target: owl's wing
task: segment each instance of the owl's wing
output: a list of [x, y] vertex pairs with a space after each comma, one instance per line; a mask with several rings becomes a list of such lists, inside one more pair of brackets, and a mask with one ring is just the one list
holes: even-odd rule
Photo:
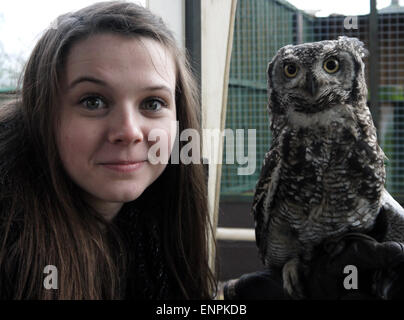
[[268, 234], [268, 225], [271, 218], [271, 208], [273, 204], [274, 195], [277, 189], [281, 166], [281, 159], [279, 149], [275, 144], [265, 156], [259, 180], [258, 180], [253, 201], [252, 212], [255, 222], [256, 243], [262, 258], [266, 255], [266, 248], [267, 244], [266, 237]]
[[387, 241], [393, 241], [404, 242], [404, 210], [402, 206], [384, 189], [382, 196], [382, 209], [385, 214], [387, 229], [385, 238], [382, 240]]

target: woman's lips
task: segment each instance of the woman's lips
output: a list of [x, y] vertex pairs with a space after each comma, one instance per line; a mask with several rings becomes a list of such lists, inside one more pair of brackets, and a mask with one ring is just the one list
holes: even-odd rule
[[101, 163], [101, 165], [109, 169], [120, 172], [130, 172], [134, 171], [138, 169], [143, 165], [145, 161], [133, 162], [128, 162], [124, 161], [126, 162], [117, 162], [105, 163]]

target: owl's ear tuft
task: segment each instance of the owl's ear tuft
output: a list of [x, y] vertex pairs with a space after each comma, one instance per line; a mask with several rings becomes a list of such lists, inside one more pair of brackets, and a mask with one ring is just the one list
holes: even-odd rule
[[365, 47], [363, 42], [356, 38], [343, 36], [339, 36], [341, 37], [338, 37], [338, 42], [340, 43], [348, 46], [358, 54], [361, 59], [362, 59], [368, 56], [369, 54], [368, 50]]

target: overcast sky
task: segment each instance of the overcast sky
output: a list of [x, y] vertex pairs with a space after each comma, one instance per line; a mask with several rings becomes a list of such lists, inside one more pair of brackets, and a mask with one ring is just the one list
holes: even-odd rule
[[[296, 7], [303, 10], [319, 10], [316, 14], [318, 16], [327, 16], [333, 13], [337, 13], [347, 15], [359, 15], [368, 14], [370, 11], [370, 0], [336, 0], [332, 1], [326, 0], [287, 0], [291, 3]], [[377, 4], [377, 8], [380, 9], [390, 5], [392, 0], [376, 0]], [[399, 0], [400, 5], [404, 5], [404, 0]]]
[[[94, 0], [34, 0], [1, 0], [0, 9], [0, 39], [7, 53], [21, 53], [25, 56], [27, 56], [42, 33], [58, 15], [79, 9], [95, 2]], [[369, 0], [337, 0], [333, 1], [317, 0], [289, 0], [293, 5], [300, 9], [309, 10], [318, 10], [317, 16], [325, 16], [334, 13], [339, 13], [347, 15], [357, 15], [369, 13]], [[377, 0], [379, 9], [388, 6], [392, 0]], [[145, 4], [147, 0], [136, 0], [137, 3]], [[403, 5], [404, 0], [399, 3]]]
[[[42, 33], [56, 17], [62, 14], [80, 9], [98, 1], [90, 0], [1, 0], [0, 7], [0, 39], [7, 53], [15, 53], [24, 52], [27, 56]], [[146, 0], [136, 0], [135, 2], [145, 5]]]

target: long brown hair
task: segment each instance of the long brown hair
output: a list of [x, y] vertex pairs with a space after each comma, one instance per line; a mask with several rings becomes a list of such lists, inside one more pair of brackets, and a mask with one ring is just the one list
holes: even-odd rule
[[[76, 12], [60, 16], [43, 35], [35, 47], [25, 68], [20, 99], [15, 103], [0, 108], [0, 157], [10, 159], [0, 166], [0, 298], [3, 285], [13, 285], [11, 298], [58, 299], [122, 299], [120, 276], [125, 270], [117, 260], [116, 246], [122, 249], [122, 243], [115, 229], [87, 205], [80, 195], [80, 191], [63, 170], [57, 150], [53, 125], [58, 116], [57, 103], [65, 61], [71, 47], [78, 41], [97, 33], [114, 33], [129, 37], [147, 37], [160, 42], [172, 52], [177, 68], [176, 106], [180, 132], [188, 127], [200, 130], [199, 103], [197, 91], [186, 57], [178, 48], [172, 35], [162, 20], [143, 7], [130, 3], [115, 1], [94, 4]], [[161, 219], [163, 249], [168, 268], [183, 298], [190, 299], [211, 298], [216, 284], [208, 263], [208, 241], [211, 230], [207, 204], [207, 190], [205, 173], [201, 164], [181, 164], [168, 164], [162, 175], [140, 197], [149, 201], [160, 201], [164, 209]], [[59, 290], [44, 290], [43, 285], [44, 276], [43, 269], [47, 265], [54, 265], [58, 267]], [[163, 192], [149, 192], [160, 188]], [[6, 282], [3, 275], [11, 277]]]

